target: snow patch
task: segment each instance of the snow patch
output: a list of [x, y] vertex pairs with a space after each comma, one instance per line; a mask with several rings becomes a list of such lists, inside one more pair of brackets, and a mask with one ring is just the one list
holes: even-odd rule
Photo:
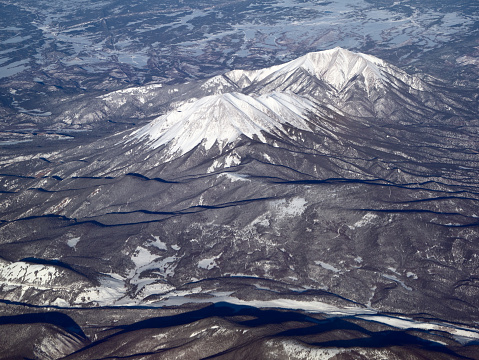
[[329, 264], [318, 260], [313, 262], [315, 262], [315, 264], [319, 265], [325, 269], [332, 271], [336, 273], [340, 273], [341, 271], [332, 265]]
[[110, 306], [114, 304], [120, 298], [124, 297], [126, 290], [125, 284], [122, 280], [108, 276], [103, 276], [105, 277], [100, 278], [100, 286], [88, 288], [83, 291], [74, 299], [73, 303], [75, 304], [94, 303], [98, 306]]
[[412, 288], [407, 286], [403, 281], [399, 280], [396, 276], [384, 274], [382, 274], [383, 277], [390, 280], [394, 281], [399, 284], [404, 288], [409, 291], [410, 291], [414, 290]]
[[278, 217], [282, 218], [286, 217], [290, 217], [301, 216], [305, 210], [307, 203], [306, 199], [299, 197], [295, 197], [288, 200], [284, 199], [276, 200], [271, 203], [271, 207], [278, 213]]
[[61, 277], [62, 273], [59, 269], [53, 266], [40, 264], [33, 264], [21, 261], [17, 262], [9, 263], [6, 262], [0, 263], [0, 280], [5, 283], [24, 286], [50, 286], [55, 283], [57, 279]]
[[363, 227], [373, 222], [374, 218], [375, 219], [379, 217], [375, 214], [373, 213], [368, 213], [364, 215], [362, 219], [358, 221], [354, 224], [351, 226], [347, 226], [352, 230], [358, 228]]
[[68, 198], [63, 199], [60, 203], [57, 204], [52, 206], [44, 212], [45, 215], [54, 214], [56, 214], [62, 211], [72, 200], [73, 199], [66, 197]]
[[268, 227], [270, 226], [270, 221], [264, 214], [260, 216], [252, 221], [249, 226], [253, 226], [258, 225]]
[[223, 163], [220, 159], [216, 159], [211, 166], [207, 169], [207, 173], [209, 173], [213, 172], [217, 169], [222, 168], [227, 168], [241, 164], [241, 159], [239, 155], [234, 153], [233, 154], [229, 154], [223, 159]]
[[61, 307], [70, 307], [70, 304], [68, 302], [61, 298], [56, 298], [51, 304], [52, 306]]
[[216, 261], [218, 259], [221, 257], [222, 253], [218, 255], [218, 256], [201, 260], [198, 263], [198, 268], [209, 270], [213, 269], [214, 267], [218, 267]]
[[248, 177], [247, 175], [233, 173], [225, 172], [227, 173], [222, 173], [218, 176], [225, 177], [232, 182], [241, 181], [247, 181], [247, 182], [251, 181]]
[[152, 254], [149, 250], [143, 247], [137, 247], [132, 256], [131, 259], [134, 263], [136, 268], [140, 268], [146, 265], [151, 264], [154, 260], [158, 258], [158, 255], [156, 255]]
[[161, 275], [164, 277], [169, 277], [175, 275], [174, 271], [177, 265], [173, 263], [178, 259], [176, 256], [171, 256], [166, 258], [165, 258], [155, 264], [155, 267], [159, 270]]
[[272, 159], [271, 158], [268, 154], [264, 153], [262, 154], [265, 159], [270, 163], [272, 163]]
[[159, 236], [150, 235], [156, 240], [154, 242], [150, 242], [150, 245], [154, 246], [160, 250], [167, 250], [167, 244], [161, 241]]
[[418, 277], [415, 273], [411, 272], [407, 272], [406, 275], [408, 278], [412, 278], [416, 280], [418, 279]]
[[67, 245], [72, 248], [76, 248], [76, 246], [80, 240], [80, 237], [73, 237], [75, 238], [71, 238], [67, 240]]
[[299, 343], [295, 341], [282, 341], [281, 344], [283, 348], [283, 352], [286, 354], [287, 358], [302, 360], [328, 360], [333, 358], [337, 355], [347, 351], [348, 350], [342, 350], [335, 348], [313, 348]]

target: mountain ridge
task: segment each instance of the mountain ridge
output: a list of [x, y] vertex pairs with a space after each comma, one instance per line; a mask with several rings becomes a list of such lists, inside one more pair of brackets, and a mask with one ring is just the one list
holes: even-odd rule
[[241, 135], [266, 141], [262, 133], [281, 133], [281, 124], [286, 123], [303, 130], [311, 131], [306, 113], [314, 110], [314, 104], [307, 99], [290, 94], [282, 93], [275, 93], [255, 97], [234, 92], [207, 96], [191, 103], [187, 102], [166, 115], [159, 118], [133, 133], [136, 139], [148, 138], [148, 142], [155, 149], [161, 146], [171, 144], [169, 157], [180, 156], [201, 144], [208, 150], [217, 142], [220, 149], [227, 143], [233, 142]]
[[264, 134], [269, 133], [288, 142], [289, 136], [283, 127], [287, 124], [302, 130], [314, 132], [316, 128], [324, 128], [325, 120], [330, 121], [331, 114], [353, 118], [362, 123], [369, 117], [391, 124], [406, 120], [413, 123], [421, 116], [421, 121], [431, 114], [431, 103], [440, 104], [443, 100], [431, 92], [423, 91], [429, 86], [421, 80], [375, 57], [339, 48], [329, 50], [307, 54], [287, 63], [259, 70], [234, 70], [204, 81], [198, 89], [197, 96], [174, 103], [166, 113], [134, 132], [130, 141], [145, 141], [150, 148], [155, 149], [165, 145], [165, 159], [169, 160], [182, 155], [200, 145], [209, 151], [215, 143], [220, 150], [227, 144], [235, 141], [240, 135], [266, 142]]

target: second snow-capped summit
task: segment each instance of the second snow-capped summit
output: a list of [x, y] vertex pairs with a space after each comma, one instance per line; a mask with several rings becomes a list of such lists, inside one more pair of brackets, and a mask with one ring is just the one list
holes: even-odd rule
[[314, 110], [314, 105], [311, 101], [297, 95], [284, 93], [274, 93], [255, 97], [235, 92], [223, 94], [207, 96], [198, 100], [184, 103], [176, 109], [156, 119], [149, 124], [141, 128], [134, 133], [136, 139], [145, 139], [151, 147], [156, 148], [167, 144], [170, 157], [179, 156], [191, 150], [201, 144], [208, 150], [216, 144], [221, 148], [228, 143], [234, 142], [241, 135], [265, 141], [264, 133], [270, 133], [280, 136], [285, 135], [282, 125], [286, 124], [302, 130], [311, 131], [307, 114]]

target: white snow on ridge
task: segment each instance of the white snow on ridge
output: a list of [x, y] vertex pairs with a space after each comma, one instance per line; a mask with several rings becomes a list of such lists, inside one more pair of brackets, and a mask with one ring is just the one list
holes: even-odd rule
[[0, 263], [0, 281], [4, 284], [10, 284], [27, 286], [48, 287], [57, 285], [60, 276], [64, 276], [63, 271], [54, 266], [39, 264], [34, 264], [21, 261], [9, 263], [5, 261]]
[[333, 49], [322, 51], [309, 53], [301, 57], [286, 63], [268, 68], [250, 71], [236, 70], [230, 71], [224, 75], [239, 84], [249, 85], [252, 83], [259, 82], [267, 78], [275, 78], [292, 73], [298, 69], [302, 69], [312, 75], [334, 87], [336, 90], [340, 90], [352, 79], [358, 75], [363, 75], [368, 88], [385, 80], [384, 73], [389, 72], [391, 68], [384, 61], [376, 57], [360, 53], [355, 53], [348, 50], [337, 47]]
[[307, 112], [313, 110], [314, 106], [312, 102], [297, 95], [284, 93], [274, 93], [257, 97], [236, 93], [228, 93], [217, 95], [207, 96], [191, 103], [184, 103], [176, 109], [160, 117], [133, 133], [134, 139], [147, 139], [152, 149], [169, 144], [169, 159], [184, 154], [201, 144], [208, 150], [216, 143], [221, 148], [228, 143], [234, 142], [240, 135], [244, 135], [252, 139], [256, 137], [262, 141], [266, 141], [262, 132], [273, 133], [281, 133], [283, 124], [287, 123], [299, 129], [310, 131], [310, 127], [308, 123]]

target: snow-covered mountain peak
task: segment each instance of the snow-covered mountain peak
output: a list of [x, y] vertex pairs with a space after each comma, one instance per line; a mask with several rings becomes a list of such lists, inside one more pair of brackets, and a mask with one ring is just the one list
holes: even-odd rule
[[360, 53], [356, 53], [340, 48], [336, 48], [331, 50], [320, 52], [310, 53], [299, 59], [301, 62], [301, 67], [312, 74], [338, 89], [343, 88], [346, 83], [357, 76], [362, 75], [367, 84], [370, 85], [375, 82], [385, 80], [381, 70], [386, 65], [383, 61], [372, 56], [365, 55]]
[[233, 70], [224, 75], [242, 87], [248, 86], [254, 83], [258, 83], [264, 80], [270, 81], [277, 78], [284, 78], [294, 74], [297, 70], [302, 70], [323, 81], [338, 90], [342, 90], [350, 80], [354, 79], [359, 76], [363, 77], [367, 87], [369, 87], [384, 80], [384, 72], [389, 72], [387, 64], [376, 57], [360, 53], [356, 53], [338, 47], [333, 49], [317, 52], [313, 52], [286, 63], [268, 68], [253, 71]]
[[297, 95], [285, 93], [274, 93], [256, 97], [234, 92], [207, 96], [196, 101], [184, 103], [174, 110], [156, 119], [133, 134], [135, 139], [146, 139], [151, 148], [157, 148], [163, 145], [168, 145], [168, 158], [179, 156], [191, 150], [201, 144], [208, 150], [216, 143], [221, 148], [228, 143], [234, 142], [241, 135], [265, 141], [264, 133], [270, 133], [278, 135], [282, 134], [282, 124], [287, 123], [299, 129], [310, 130], [307, 113], [313, 110], [314, 106], [312, 102]]

